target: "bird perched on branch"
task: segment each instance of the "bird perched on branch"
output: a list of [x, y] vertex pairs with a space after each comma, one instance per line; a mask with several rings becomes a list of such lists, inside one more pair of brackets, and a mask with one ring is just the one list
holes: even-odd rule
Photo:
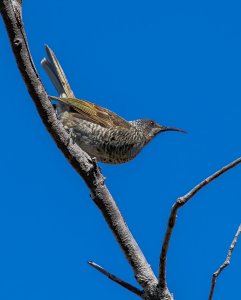
[[52, 50], [46, 45], [47, 60], [45, 57], [41, 62], [42, 65], [59, 94], [59, 97], [49, 96], [50, 100], [57, 100], [56, 111], [58, 118], [62, 122], [64, 127], [70, 131], [73, 137], [74, 142], [78, 144], [81, 148], [91, 156], [96, 158], [100, 162], [112, 164], [118, 164], [127, 162], [133, 159], [143, 148], [147, 144], [158, 134], [167, 131], [173, 131], [186, 132], [183, 130], [172, 127], [163, 126], [152, 120], [146, 119], [142, 119], [131, 121], [127, 121], [113, 112], [96, 104], [83, 100], [75, 98], [74, 94], [58, 61]]

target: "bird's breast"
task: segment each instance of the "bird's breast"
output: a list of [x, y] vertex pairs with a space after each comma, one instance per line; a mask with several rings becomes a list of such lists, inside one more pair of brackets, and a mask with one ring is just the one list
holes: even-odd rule
[[116, 164], [123, 163], [128, 161], [134, 158], [141, 150], [144, 146], [145, 142], [143, 138], [139, 132], [134, 127], [128, 128], [117, 127], [105, 128], [97, 124], [78, 118], [78, 116], [72, 113], [66, 112], [61, 115], [61, 120], [66, 129], [73, 128], [74, 141], [86, 152], [92, 157], [96, 157], [97, 160], [105, 163]]

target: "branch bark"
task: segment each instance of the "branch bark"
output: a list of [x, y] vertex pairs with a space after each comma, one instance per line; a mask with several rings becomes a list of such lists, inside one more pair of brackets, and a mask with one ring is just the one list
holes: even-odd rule
[[212, 280], [212, 282], [209, 297], [208, 299], [211, 300], [213, 299], [213, 296], [216, 283], [217, 278], [221, 273], [230, 263], [231, 258], [232, 254], [233, 251], [235, 247], [238, 240], [239, 236], [241, 232], [241, 224], [240, 224], [238, 229], [230, 246], [228, 252], [226, 259], [222, 265], [221, 265], [217, 271], [213, 273]]
[[[22, 20], [22, 0], [0, 0], [0, 6], [1, 14], [7, 30], [12, 48], [17, 64], [26, 86], [34, 102], [40, 116], [46, 128], [51, 135], [57, 145], [69, 162], [77, 172], [84, 180], [91, 192], [91, 196], [94, 202], [100, 210], [119, 244], [134, 272], [136, 280], [143, 287], [143, 291], [140, 296], [138, 288], [136, 294], [147, 300], [173, 300], [173, 295], [171, 295], [167, 287], [166, 278], [166, 257], [175, 222], [178, 209], [188, 202], [196, 193], [213, 180], [241, 162], [241, 158], [226, 166], [200, 183], [184, 196], [179, 198], [173, 206], [170, 215], [160, 257], [159, 276], [159, 283], [150, 266], [147, 262], [142, 252], [128, 228], [116, 204], [104, 182], [104, 178], [99, 169], [95, 161], [76, 145], [72, 143], [69, 135], [64, 129], [62, 125], [57, 118], [54, 110], [32, 60]], [[117, 282], [114, 278], [111, 273], [112, 279]]]
[[128, 228], [116, 204], [104, 182], [104, 178], [95, 162], [82, 150], [75, 144], [71, 143], [70, 135], [64, 129], [62, 125], [57, 118], [41, 80], [34, 65], [29, 49], [22, 19], [22, 3], [18, 0], [1, 0], [0, 3], [1, 14], [7, 30], [14, 55], [19, 69], [29, 93], [33, 100], [39, 114], [46, 128], [51, 135], [57, 145], [69, 162], [77, 172], [84, 180], [91, 192], [92, 198], [95, 203], [101, 211], [107, 223], [112, 231], [134, 272], [136, 279], [146, 292], [155, 290], [157, 285], [157, 280], [150, 266], [147, 262], [142, 252]]
[[168, 222], [167, 228], [165, 234], [160, 257], [159, 270], [159, 284], [161, 288], [165, 288], [167, 284], [166, 277], [166, 262], [167, 254], [171, 238], [176, 221], [177, 213], [178, 209], [184, 205], [199, 191], [214, 180], [227, 171], [241, 163], [241, 157], [240, 157], [222, 168], [201, 182], [192, 189], [185, 195], [182, 197], [178, 198], [172, 207]]

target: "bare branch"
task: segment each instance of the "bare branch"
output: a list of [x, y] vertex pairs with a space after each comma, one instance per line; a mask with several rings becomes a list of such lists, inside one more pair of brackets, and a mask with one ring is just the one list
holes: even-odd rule
[[210, 176], [208, 177], [197, 185], [185, 195], [184, 196], [177, 199], [177, 200], [172, 207], [168, 222], [168, 223], [162, 247], [160, 258], [159, 271], [159, 284], [161, 288], [165, 288], [167, 286], [166, 279], [166, 260], [167, 252], [169, 247], [170, 241], [172, 235], [176, 220], [177, 214], [178, 209], [184, 205], [199, 191], [215, 179], [232, 168], [236, 166], [241, 163], [241, 157], [240, 157], [229, 164], [225, 166]]
[[112, 274], [105, 270], [105, 269], [94, 262], [92, 261], [88, 261], [88, 264], [93, 267], [100, 272], [106, 276], [113, 281], [117, 283], [123, 287], [127, 289], [133, 293], [141, 297], [142, 293], [143, 292], [139, 289], [126, 282]]
[[91, 192], [92, 198], [95, 203], [101, 211], [133, 270], [138, 283], [144, 288], [148, 289], [157, 285], [157, 280], [150, 266], [147, 262], [142, 252], [128, 228], [116, 204], [104, 182], [104, 178], [98, 167], [86, 153], [79, 148], [76, 144], [70, 143], [70, 139], [69, 135], [64, 129], [62, 125], [57, 118], [50, 101], [32, 60], [21, 15], [21, 1], [11, 0], [0, 0], [0, 7], [3, 20], [8, 33], [12, 49], [19, 69], [30, 94], [35, 104], [41, 119], [57, 145], [72, 166], [84, 180]]
[[241, 232], [241, 224], [240, 224], [238, 229], [230, 246], [228, 252], [226, 259], [222, 265], [221, 265], [217, 271], [213, 273], [211, 287], [209, 297], [209, 298], [207, 299], [212, 300], [215, 287], [217, 278], [220, 274], [230, 263], [232, 253], [236, 245], [238, 239]]

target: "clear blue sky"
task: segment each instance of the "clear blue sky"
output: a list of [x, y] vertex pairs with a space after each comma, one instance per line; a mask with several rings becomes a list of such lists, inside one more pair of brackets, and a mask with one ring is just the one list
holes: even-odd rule
[[[52, 47], [62, 64], [76, 95], [107, 107], [129, 120], [144, 117], [151, 118], [163, 124], [187, 129], [188, 134], [168, 133], [159, 136], [131, 163], [116, 166], [101, 165], [107, 184], [116, 200], [130, 228], [153, 268], [157, 273], [160, 250], [170, 208], [176, 198], [184, 194], [198, 182], [225, 164], [240, 156], [241, 152], [240, 125], [241, 103], [241, 29], [240, 12], [241, 6], [239, 1], [96, 1], [69, 1], [63, 5], [60, 1], [43, 1], [38, 5], [33, 1], [24, 1], [23, 15], [31, 51], [39, 73], [49, 93], [56, 94], [40, 65], [40, 60], [44, 57], [44, 43]], [[89, 192], [81, 179], [64, 158], [45, 129], [27, 92], [16, 66], [3, 25], [0, 21], [0, 46], [1, 114], [0, 183], [1, 189], [0, 212], [0, 298], [5, 300], [22, 299], [26, 300], [129, 299], [138, 298], [112, 282], [87, 265], [87, 260], [93, 260], [123, 279], [135, 284], [132, 272], [99, 212], [89, 198]], [[176, 299], [195, 300], [208, 299], [211, 275], [226, 257], [227, 250], [241, 220], [241, 166], [226, 174], [203, 190], [188, 204], [180, 212], [168, 255], [168, 284]], [[233, 254], [231, 265], [219, 278], [214, 299], [240, 299], [241, 253], [241, 239]]]

